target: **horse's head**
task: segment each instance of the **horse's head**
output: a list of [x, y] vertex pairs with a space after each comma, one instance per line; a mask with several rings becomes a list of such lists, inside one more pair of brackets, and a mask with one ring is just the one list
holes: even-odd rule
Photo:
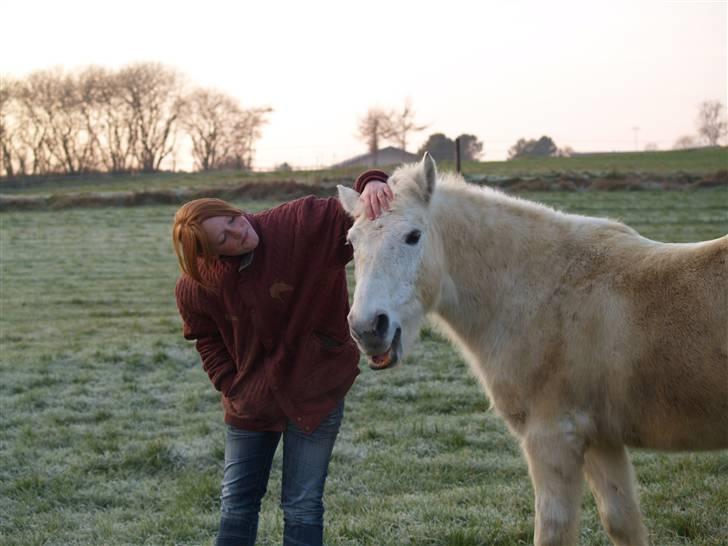
[[362, 351], [369, 357], [370, 368], [383, 369], [397, 363], [409, 349], [417, 335], [424, 316], [431, 306], [438, 283], [436, 275], [427, 258], [438, 244], [430, 222], [430, 204], [437, 174], [434, 161], [428, 153], [420, 163], [399, 168], [393, 173], [388, 182], [395, 195], [389, 211], [383, 212], [377, 220], [370, 221], [363, 212], [358, 192], [343, 186], [338, 187], [340, 201], [343, 207], [355, 220], [347, 238], [354, 249], [356, 286], [352, 308], [348, 317], [351, 333]]

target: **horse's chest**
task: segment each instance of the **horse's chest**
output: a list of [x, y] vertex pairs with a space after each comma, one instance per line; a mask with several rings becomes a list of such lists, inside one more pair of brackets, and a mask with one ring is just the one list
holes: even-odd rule
[[510, 378], [498, 378], [488, 382], [488, 390], [495, 409], [514, 431], [519, 432], [524, 428], [529, 416], [529, 408], [524, 398], [519, 385]]

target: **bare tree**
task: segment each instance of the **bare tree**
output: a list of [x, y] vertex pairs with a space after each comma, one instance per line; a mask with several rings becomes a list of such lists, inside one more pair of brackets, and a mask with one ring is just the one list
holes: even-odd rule
[[414, 121], [415, 114], [411, 104], [411, 100], [407, 99], [401, 111], [393, 111], [388, 115], [389, 129], [389, 138], [396, 142], [401, 149], [406, 151], [408, 137], [412, 133], [421, 131], [427, 128], [427, 125], [419, 125]]
[[36, 113], [34, 90], [27, 80], [18, 81], [15, 90], [17, 124], [15, 126], [10, 137], [15, 142], [17, 146], [28, 151], [29, 158], [23, 166], [23, 173], [18, 172], [18, 174], [45, 174], [50, 171], [50, 161], [47, 154], [46, 139], [47, 126], [40, 120], [40, 114]]
[[357, 136], [367, 144], [368, 150], [372, 157], [374, 165], [377, 165], [377, 157], [381, 141], [392, 137], [392, 122], [389, 114], [379, 108], [370, 108], [365, 116], [360, 119]]
[[241, 110], [237, 116], [232, 119], [231, 145], [227, 154], [220, 162], [221, 167], [250, 170], [253, 165], [255, 153], [255, 145], [262, 135], [262, 127], [268, 123], [267, 115], [274, 110], [269, 107], [258, 107]]
[[38, 71], [21, 80], [0, 79], [0, 173], [9, 176], [62, 172], [73, 174], [102, 169], [111, 172], [126, 172], [136, 168], [146, 172], [159, 170], [165, 158], [174, 157], [177, 128], [183, 124], [192, 137], [194, 158], [199, 168], [208, 169], [224, 164], [250, 169], [254, 161], [255, 147], [271, 109], [267, 107], [244, 109], [233, 99], [220, 93], [199, 90], [191, 95], [189, 110], [185, 99], [183, 78], [175, 71], [154, 63], [139, 63], [114, 72], [92, 65], [82, 71], [68, 74], [61, 69]]
[[707, 142], [709, 146], [717, 146], [720, 140], [727, 132], [728, 125], [723, 104], [719, 100], [713, 101], [704, 101], [700, 106], [697, 122], [699, 135]]
[[61, 160], [63, 146], [58, 143], [62, 140], [62, 131], [56, 120], [60, 99], [63, 75], [60, 70], [45, 70], [32, 73], [23, 82], [20, 92], [20, 96], [23, 107], [23, 116], [33, 130], [23, 135], [26, 145], [31, 148], [33, 160], [32, 174], [46, 174], [56, 171], [66, 170]]
[[67, 173], [74, 174], [91, 171], [98, 167], [97, 143], [95, 137], [95, 124], [93, 105], [87, 102], [89, 98], [83, 95], [85, 91], [93, 92], [93, 82], [86, 91], [79, 76], [69, 74], [62, 78], [60, 84], [60, 97], [57, 115], [55, 117], [56, 123], [52, 127], [56, 136], [58, 150], [57, 157], [64, 166]]
[[79, 92], [81, 96], [81, 111], [87, 131], [92, 142], [96, 168], [104, 168], [107, 172], [118, 173], [131, 171], [135, 141], [134, 119], [132, 110], [124, 100], [121, 91], [119, 75], [101, 67], [90, 66], [78, 75]]
[[77, 74], [73, 82], [77, 99], [79, 130], [77, 137], [85, 139], [87, 151], [86, 170], [98, 170], [101, 166], [101, 144], [99, 138], [99, 134], [102, 129], [103, 122], [98, 105], [98, 95], [105, 82], [106, 74], [102, 69], [90, 66]]
[[14, 157], [13, 148], [11, 140], [13, 133], [11, 130], [12, 122], [11, 112], [13, 100], [13, 90], [15, 86], [15, 82], [5, 77], [0, 77], [0, 173], [5, 172], [6, 176], [10, 177], [14, 176]]
[[133, 108], [124, 98], [122, 80], [123, 76], [119, 73], [111, 73], [103, 80], [104, 84], [99, 90], [97, 97], [97, 105], [100, 111], [102, 122], [102, 126], [99, 136], [101, 142], [102, 162], [108, 171], [114, 173], [129, 172], [134, 166], [134, 158], [137, 142], [137, 132]]
[[158, 63], [137, 63], [123, 68], [119, 74], [119, 91], [123, 100], [130, 111], [132, 122], [132, 131], [134, 135], [134, 155], [140, 169], [145, 172], [158, 171], [162, 162], [174, 149], [177, 126], [184, 107], [182, 78], [177, 72]]
[[78, 79], [74, 76], [65, 74], [59, 69], [34, 72], [25, 79], [3, 84], [5, 98], [2, 113], [5, 136], [2, 144], [6, 172], [7, 176], [59, 172], [75, 174], [96, 168], [97, 148], [93, 139], [90, 115], [86, 110]]
[[673, 149], [677, 150], [681, 150], [695, 148], [697, 147], [697, 143], [695, 138], [690, 135], [683, 135], [677, 139], [673, 145]]
[[[15, 167], [15, 175], [23, 176], [30, 174], [45, 174], [50, 172], [50, 161], [45, 144], [46, 128], [33, 122], [22, 100], [20, 93], [11, 100], [11, 113], [8, 138]], [[17, 89], [21, 89], [19, 84]]]
[[235, 141], [233, 135], [236, 123], [241, 121], [243, 111], [235, 101], [223, 93], [204, 89], [197, 89], [186, 98], [187, 106], [183, 121], [183, 125], [192, 140], [192, 154], [197, 168], [203, 170], [209, 170], [217, 168], [221, 159], [228, 157]]
[[58, 170], [70, 174], [76, 174], [97, 168], [97, 148], [93, 134], [93, 129], [89, 124], [90, 119], [88, 109], [84, 102], [78, 77], [57, 69], [34, 72], [25, 80], [21, 93], [25, 114], [34, 128], [26, 144], [33, 148], [34, 173], [41, 174]]

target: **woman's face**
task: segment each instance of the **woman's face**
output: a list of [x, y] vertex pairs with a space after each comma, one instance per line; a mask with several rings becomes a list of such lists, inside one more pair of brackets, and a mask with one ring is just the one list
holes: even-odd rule
[[249, 252], [256, 248], [259, 242], [258, 235], [243, 215], [237, 216], [215, 216], [203, 221], [201, 225], [207, 236], [212, 247], [213, 253], [219, 256], [235, 256], [244, 254]]

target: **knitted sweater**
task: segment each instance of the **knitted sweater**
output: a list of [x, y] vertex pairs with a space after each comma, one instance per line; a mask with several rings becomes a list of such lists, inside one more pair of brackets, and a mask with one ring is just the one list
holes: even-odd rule
[[[203, 276], [212, 289], [203, 287], [184, 274], [177, 282], [176, 297], [186, 339], [195, 340], [205, 370], [214, 386], [221, 391], [226, 423], [249, 430], [284, 430], [287, 420], [295, 421], [302, 430], [311, 433], [345, 395], [358, 373], [359, 351], [350, 337], [346, 318], [349, 310], [345, 266], [352, 257], [352, 249], [344, 240], [352, 222], [335, 198], [305, 197], [261, 213], [245, 215], [260, 238], [249, 266], [239, 270], [240, 257], [222, 257], [203, 269]], [[386, 180], [386, 174], [369, 170], [356, 181], [359, 192], [369, 180]]]

